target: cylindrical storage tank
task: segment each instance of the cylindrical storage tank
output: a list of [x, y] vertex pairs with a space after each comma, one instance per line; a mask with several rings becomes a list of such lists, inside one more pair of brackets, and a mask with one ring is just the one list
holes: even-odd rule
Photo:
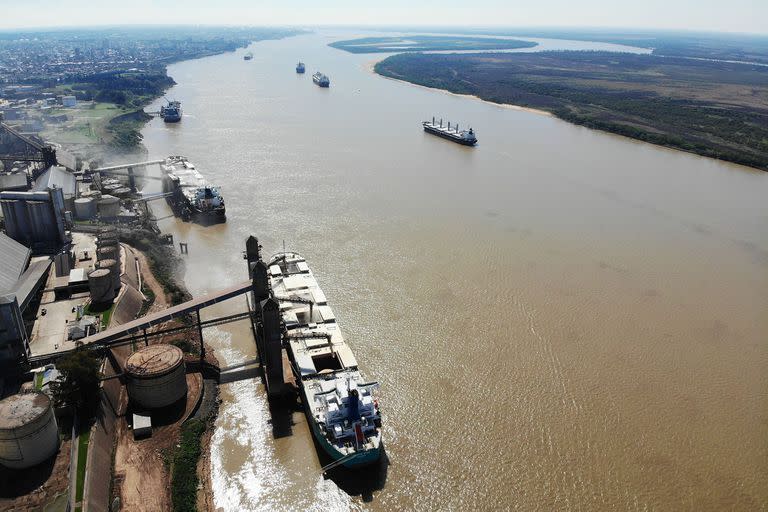
[[103, 195], [98, 204], [98, 209], [100, 217], [108, 218], [112, 218], [116, 217], [119, 213], [119, 198], [109, 195]]
[[119, 243], [117, 239], [114, 235], [110, 234], [104, 235], [99, 235], [96, 241], [96, 247], [99, 248], [107, 246], [117, 246]]
[[36, 242], [53, 242], [58, 240], [58, 227], [53, 215], [51, 203], [40, 201], [26, 201], [31, 227], [32, 240]]
[[117, 190], [124, 187], [121, 184], [117, 183], [113, 184], [110, 184], [103, 186], [103, 189], [104, 193], [108, 194], [112, 194]]
[[48, 396], [42, 393], [35, 392], [13, 395], [0, 401], [0, 464], [13, 469], [20, 469], [32, 467], [48, 459], [57, 453], [59, 445], [58, 428], [51, 402]]
[[161, 344], [146, 347], [132, 354], [126, 362], [125, 372], [127, 383], [128, 394], [131, 400], [143, 407], [152, 409], [165, 407], [178, 401], [186, 395], [187, 389], [184, 359], [182, 350], [173, 345]]
[[113, 285], [115, 290], [119, 289], [121, 285], [120, 276], [120, 264], [116, 260], [110, 259], [106, 259], [97, 261], [96, 266], [97, 269], [105, 269], [109, 270], [112, 278]]
[[96, 215], [96, 203], [94, 199], [90, 197], [82, 197], [74, 200], [75, 214], [76, 219], [85, 220], [93, 219]]
[[119, 256], [119, 251], [117, 245], [103, 245], [97, 249], [97, 258], [99, 261], [105, 259], [109, 259], [118, 260]]
[[115, 297], [115, 290], [113, 278], [109, 269], [98, 269], [93, 271], [88, 275], [89, 289], [92, 302], [97, 303], [107, 303], [113, 301]]
[[121, 186], [121, 187], [116, 189], [112, 191], [113, 194], [120, 198], [124, 198], [131, 194], [131, 188]]

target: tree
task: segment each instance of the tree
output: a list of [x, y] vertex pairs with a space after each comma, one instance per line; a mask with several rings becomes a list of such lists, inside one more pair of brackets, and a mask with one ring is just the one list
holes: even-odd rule
[[101, 364], [99, 356], [93, 351], [80, 347], [58, 361], [56, 366], [61, 375], [60, 379], [52, 383], [52, 390], [54, 401], [58, 407], [69, 407], [84, 416], [89, 416], [94, 412], [99, 401], [100, 383], [99, 368]]

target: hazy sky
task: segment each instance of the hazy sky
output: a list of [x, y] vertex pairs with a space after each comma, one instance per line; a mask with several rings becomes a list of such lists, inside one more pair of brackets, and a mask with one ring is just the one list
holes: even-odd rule
[[332, 24], [353, 25], [398, 25], [527, 26], [661, 28], [739, 32], [768, 33], [768, 0], [53, 0], [52, 0], [0, 0], [0, 28], [14, 28], [46, 26], [141, 24], [313, 25]]

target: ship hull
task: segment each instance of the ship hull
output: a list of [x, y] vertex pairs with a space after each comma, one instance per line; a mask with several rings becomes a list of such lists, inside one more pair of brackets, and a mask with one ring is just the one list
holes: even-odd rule
[[[330, 443], [315, 420], [311, 417], [311, 413], [305, 405], [305, 414], [309, 423], [311, 424], [313, 435], [318, 443], [329, 456], [335, 461], [337, 461], [347, 456]], [[349, 460], [340, 464], [347, 468], [358, 468], [367, 466], [376, 463], [381, 458], [381, 443], [378, 447], [360, 452]], [[308, 403], [306, 395], [302, 387], [302, 395], [304, 399], [304, 404]]]
[[437, 130], [428, 126], [424, 126], [424, 131], [426, 132], [465, 146], [474, 146], [477, 144], [477, 140], [468, 140], [458, 136], [453, 136], [452, 134]]

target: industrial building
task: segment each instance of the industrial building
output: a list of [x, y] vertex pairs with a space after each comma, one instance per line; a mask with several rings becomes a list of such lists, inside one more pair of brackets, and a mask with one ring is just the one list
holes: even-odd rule
[[39, 292], [46, 280], [51, 264], [51, 258], [36, 258], [33, 262], [30, 249], [12, 239], [4, 234], [0, 233], [0, 368], [16, 367], [30, 355], [29, 338], [29, 331], [26, 326], [25, 318], [34, 317], [36, 306], [32, 307]]
[[0, 192], [0, 206], [5, 223], [6, 232], [9, 237], [31, 248], [37, 254], [49, 254], [56, 253], [67, 240], [65, 218], [65, 207], [63, 190], [59, 187], [42, 191], [30, 192]]

